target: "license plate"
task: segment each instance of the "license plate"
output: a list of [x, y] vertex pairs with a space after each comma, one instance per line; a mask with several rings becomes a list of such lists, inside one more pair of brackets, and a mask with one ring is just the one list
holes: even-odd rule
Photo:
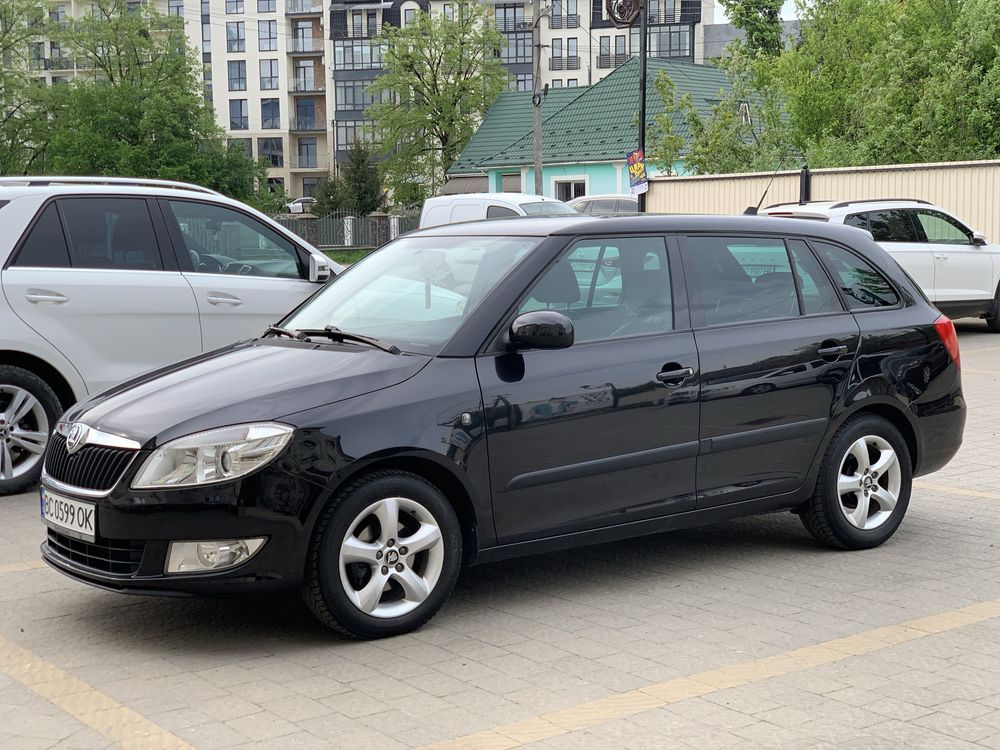
[[57, 529], [64, 534], [90, 542], [94, 542], [96, 533], [96, 504], [77, 500], [58, 495], [43, 488], [40, 491], [40, 506], [42, 520], [49, 526]]

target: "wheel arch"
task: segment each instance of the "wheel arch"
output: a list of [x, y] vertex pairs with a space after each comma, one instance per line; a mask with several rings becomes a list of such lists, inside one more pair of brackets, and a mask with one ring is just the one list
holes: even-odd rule
[[1, 350], [0, 355], [0, 365], [7, 365], [21, 368], [33, 373], [47, 383], [55, 393], [64, 410], [68, 409], [78, 400], [73, 388], [64, 375], [54, 366], [37, 356], [14, 350]]
[[920, 462], [920, 447], [915, 427], [912, 418], [899, 403], [888, 399], [874, 401], [868, 401], [856, 404], [850, 409], [841, 414], [832, 424], [819, 454], [817, 463], [821, 460], [834, 436], [846, 421], [859, 415], [869, 414], [880, 417], [889, 422], [899, 431], [907, 445], [910, 456], [911, 469], [916, 472]]

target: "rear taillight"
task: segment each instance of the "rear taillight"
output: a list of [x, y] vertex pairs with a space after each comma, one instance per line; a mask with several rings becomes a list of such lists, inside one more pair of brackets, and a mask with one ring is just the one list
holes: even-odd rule
[[935, 328], [953, 362], [959, 367], [961, 366], [960, 357], [959, 344], [956, 330], [952, 320], [946, 316], [942, 314], [934, 321]]

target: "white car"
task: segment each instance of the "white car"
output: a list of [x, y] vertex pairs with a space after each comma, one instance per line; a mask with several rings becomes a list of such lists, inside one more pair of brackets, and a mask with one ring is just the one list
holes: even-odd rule
[[21, 178], [0, 178], [0, 452], [0, 495], [23, 490], [37, 481], [48, 436], [62, 412], [78, 400], [144, 372], [259, 334], [316, 291], [340, 266], [265, 215], [210, 190], [191, 185], [154, 180], [67, 177]]
[[313, 197], [300, 197], [287, 204], [286, 207], [289, 213], [300, 214], [310, 212], [313, 206], [318, 201]]
[[580, 196], [569, 201], [566, 203], [580, 213], [590, 215], [626, 215], [638, 213], [638, 199], [636, 195], [618, 194], [596, 194]]
[[968, 227], [955, 215], [926, 201], [888, 199], [882, 200], [793, 203], [772, 205], [761, 211], [761, 215], [815, 219], [850, 225], [867, 231], [908, 273], [940, 310], [951, 318], [972, 317], [985, 318], [990, 331], [1000, 332], [1000, 247], [989, 244], [984, 235]]
[[419, 228], [424, 228], [447, 224], [488, 219], [512, 218], [522, 216], [546, 216], [573, 215], [578, 213], [565, 203], [559, 200], [538, 195], [518, 193], [470, 193], [435, 197], [425, 200], [420, 217]]

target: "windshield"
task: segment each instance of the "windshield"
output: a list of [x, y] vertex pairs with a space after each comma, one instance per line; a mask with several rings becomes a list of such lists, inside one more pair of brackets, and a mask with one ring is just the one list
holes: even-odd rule
[[579, 213], [567, 204], [560, 201], [534, 201], [520, 204], [520, 206], [527, 216], [539, 216], [572, 215]]
[[435, 354], [515, 263], [540, 242], [540, 238], [486, 236], [482, 237], [403, 237], [372, 253], [326, 286], [322, 291], [282, 323], [282, 327], [298, 330], [320, 330], [332, 325], [346, 332], [377, 338], [406, 352]]

